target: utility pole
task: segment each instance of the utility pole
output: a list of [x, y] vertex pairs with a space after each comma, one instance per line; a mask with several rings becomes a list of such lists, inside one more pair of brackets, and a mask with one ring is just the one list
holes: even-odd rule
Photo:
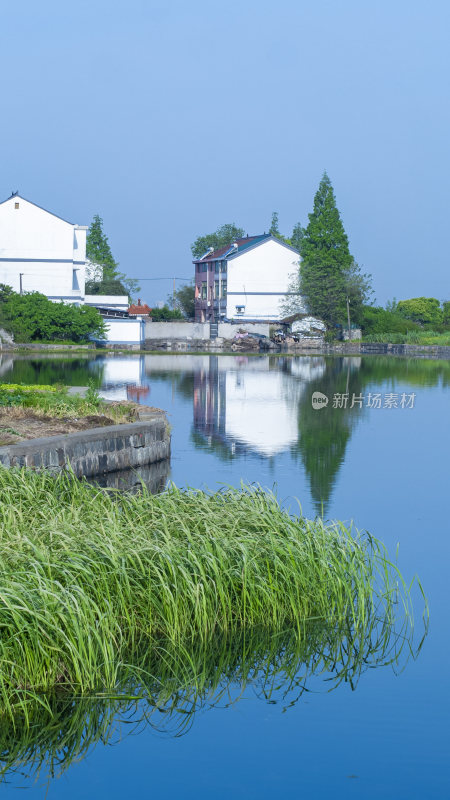
[[23, 281], [22, 281], [24, 273], [20, 273], [19, 275], [20, 283], [20, 295], [23, 295]]
[[351, 340], [351, 330], [350, 317], [349, 302], [349, 298], [347, 295], [347, 309], [348, 329], [348, 335], [349, 343]]
[[175, 310], [175, 297], [176, 283], [176, 279], [174, 276], [173, 281], [173, 310]]

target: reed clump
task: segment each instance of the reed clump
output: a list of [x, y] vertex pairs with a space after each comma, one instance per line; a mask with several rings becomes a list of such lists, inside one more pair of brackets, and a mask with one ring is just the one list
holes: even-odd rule
[[194, 642], [207, 648], [211, 640], [257, 630], [273, 633], [289, 630], [301, 641], [306, 641], [310, 624], [319, 624], [327, 630], [345, 630], [355, 648], [363, 653], [368, 630], [378, 621], [377, 636], [382, 643], [393, 624], [399, 607], [412, 625], [409, 593], [396, 567], [390, 562], [382, 545], [368, 535], [361, 535], [339, 523], [329, 525], [284, 512], [274, 495], [255, 487], [228, 488], [214, 494], [172, 487], [157, 497], [144, 490], [136, 496], [102, 491], [63, 473], [55, 478], [47, 474], [0, 468], [0, 713], [14, 719], [18, 713], [26, 718], [34, 703], [46, 705], [52, 691], [77, 696], [101, 692], [119, 693], [123, 675], [141, 681], [147, 670], [145, 654], [156, 650], [164, 661], [164, 652], [189, 653]]

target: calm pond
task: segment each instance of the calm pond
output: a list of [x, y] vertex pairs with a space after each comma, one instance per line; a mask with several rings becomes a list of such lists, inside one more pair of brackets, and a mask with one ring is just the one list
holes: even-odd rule
[[[408, 582], [418, 573], [428, 599], [431, 623], [421, 649], [417, 651], [423, 633], [421, 593], [415, 591], [415, 641], [402, 647], [401, 636], [378, 658], [376, 642], [355, 669], [356, 653], [346, 653], [346, 665], [321, 665], [323, 643], [310, 653], [301, 673], [292, 673], [289, 641], [217, 644], [216, 652], [199, 654], [201, 676], [194, 687], [159, 677], [167, 696], [151, 709], [148, 704], [68, 703], [61, 699], [52, 716], [23, 743], [0, 727], [2, 760], [10, 765], [0, 790], [4, 796], [19, 796], [17, 788], [25, 789], [25, 797], [68, 798], [114, 797], [191, 798], [442, 798], [450, 796], [448, 664], [450, 660], [449, 603], [450, 527], [448, 523], [450, 362], [389, 357], [321, 357], [170, 355], [103, 355], [70, 358], [5, 355], [0, 357], [0, 382], [85, 384], [94, 376], [105, 398], [134, 400], [166, 409], [172, 429], [172, 462], [141, 475], [153, 489], [170, 480], [179, 486], [216, 489], [224, 484], [257, 483], [276, 491], [281, 502], [294, 510], [298, 500], [305, 515], [350, 521], [382, 540], [397, 563]], [[39, 759], [45, 760], [37, 776]]]

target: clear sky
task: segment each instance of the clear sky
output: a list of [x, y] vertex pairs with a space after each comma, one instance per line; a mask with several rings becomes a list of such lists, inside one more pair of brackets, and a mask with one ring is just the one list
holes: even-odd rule
[[279, 211], [280, 230], [288, 236], [297, 220], [305, 225], [323, 169], [329, 171], [354, 258], [373, 275], [377, 302], [423, 295], [450, 299], [449, 281], [450, 7], [448, 0], [256, 0], [76, 0], [21, 0], [20, 4], [0, 0], [0, 44], [2, 59], [0, 102], [0, 200], [14, 191], [74, 222], [85, 225], [99, 212], [119, 267], [131, 277], [168, 279], [142, 282], [141, 296], [151, 304], [166, 297], [173, 278], [192, 275], [190, 244], [200, 234], [209, 233], [225, 222], [235, 222], [252, 235], [269, 229], [272, 210]]

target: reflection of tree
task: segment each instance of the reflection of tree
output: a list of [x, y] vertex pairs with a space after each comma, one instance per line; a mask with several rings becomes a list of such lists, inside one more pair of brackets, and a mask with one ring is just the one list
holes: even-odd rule
[[363, 672], [376, 666], [392, 665], [397, 669], [405, 665], [410, 656], [416, 657], [422, 644], [413, 647], [411, 618], [406, 614], [393, 625], [392, 602], [388, 601], [380, 607], [368, 608], [363, 620], [355, 627], [351, 618], [335, 629], [312, 623], [302, 631], [290, 630], [276, 635], [266, 631], [249, 630], [233, 637], [221, 637], [204, 642], [188, 643], [184, 646], [163, 642], [143, 653], [140, 669], [124, 668], [114, 694], [102, 692], [90, 698], [68, 696], [61, 692], [25, 704], [26, 712], [18, 712], [11, 724], [4, 720], [0, 730], [0, 780], [10, 779], [13, 773], [32, 779], [58, 776], [90, 752], [97, 743], [107, 744], [146, 726], [167, 735], [179, 736], [189, 732], [198, 710], [236, 703], [249, 688], [263, 701], [280, 704], [286, 709], [294, 705], [304, 692], [312, 689], [329, 691], [345, 682], [354, 690]]
[[[292, 453], [300, 455], [310, 482], [312, 496], [318, 514], [325, 513], [338, 472], [343, 462], [348, 441], [354, 427], [364, 411], [356, 405], [352, 408], [333, 408], [333, 394], [338, 393], [348, 393], [351, 405], [352, 394], [359, 395], [362, 390], [360, 372], [356, 367], [359, 362], [341, 358], [331, 358], [326, 360], [326, 370], [323, 376], [311, 382], [299, 402], [298, 413], [299, 440]], [[312, 396], [313, 392], [321, 392], [329, 398], [328, 406], [315, 410], [312, 405]]]
[[[450, 362], [399, 358], [389, 356], [368, 356], [360, 358], [331, 357], [326, 359], [326, 370], [324, 375], [308, 384], [308, 391], [301, 396], [298, 408], [299, 441], [293, 450], [294, 455], [300, 455], [310, 481], [312, 497], [318, 514], [325, 513], [338, 472], [344, 460], [347, 445], [354, 428], [365, 411], [357, 404], [352, 408], [333, 408], [332, 399], [334, 394], [348, 393], [350, 407], [353, 393], [357, 396], [367, 394], [367, 387], [372, 386], [378, 390], [382, 384], [388, 384], [390, 391], [397, 391], [398, 382], [411, 386], [438, 385], [440, 381], [444, 386], [450, 384]], [[316, 411], [312, 406], [312, 394], [318, 390], [329, 398], [328, 406]]]
[[78, 358], [35, 357], [13, 357], [12, 369], [2, 376], [4, 382], [30, 384], [53, 385], [57, 384], [73, 386], [86, 386], [89, 380], [93, 378], [98, 386], [101, 386], [104, 370], [104, 359]]

